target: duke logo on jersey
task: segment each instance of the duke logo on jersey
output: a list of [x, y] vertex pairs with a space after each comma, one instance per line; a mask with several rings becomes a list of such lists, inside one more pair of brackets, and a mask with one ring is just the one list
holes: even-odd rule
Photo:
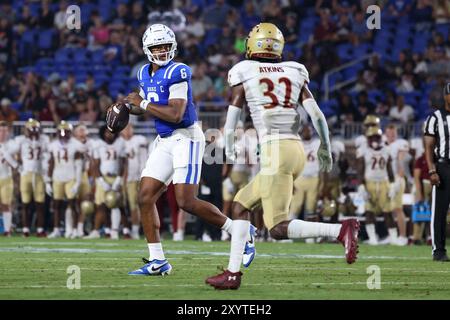
[[170, 87], [175, 84], [183, 82], [187, 82], [188, 87], [187, 98], [187, 106], [182, 121], [179, 123], [172, 123], [159, 119], [155, 119], [156, 130], [161, 137], [169, 136], [175, 129], [182, 128], [186, 128], [192, 125], [197, 120], [197, 116], [194, 103], [193, 102], [191, 84], [191, 69], [186, 65], [182, 63], [177, 63], [172, 61], [160, 68], [151, 76], [151, 65], [149, 64], [144, 65], [139, 71], [137, 76], [141, 86], [141, 96], [152, 103], [163, 106], [168, 105], [168, 103], [170, 92]]

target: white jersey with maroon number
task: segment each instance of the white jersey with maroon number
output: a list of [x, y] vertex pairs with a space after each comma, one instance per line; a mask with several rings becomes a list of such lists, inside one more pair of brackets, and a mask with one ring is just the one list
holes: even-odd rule
[[94, 158], [100, 160], [100, 174], [107, 176], [115, 176], [119, 174], [119, 167], [121, 158], [126, 158], [125, 145], [123, 139], [116, 139], [113, 144], [108, 144], [102, 140], [98, 140], [95, 145]]
[[241, 83], [244, 88], [246, 101], [249, 107], [252, 119], [260, 140], [263, 143], [272, 139], [300, 139], [298, 133], [300, 126], [300, 116], [297, 110], [301, 90], [304, 84], [309, 82], [309, 75], [304, 65], [292, 61], [276, 63], [270, 63], [248, 60], [244, 60], [235, 65], [229, 72], [228, 77], [229, 86], [235, 86]]
[[7, 141], [3, 143], [0, 143], [0, 179], [3, 179], [8, 178], [12, 176], [12, 172], [11, 167], [7, 160], [6, 159], [10, 157], [10, 158], [14, 158], [14, 156], [11, 152], [11, 146], [13, 142], [11, 141]]
[[341, 153], [342, 155], [345, 151], [345, 145], [342, 141], [336, 140], [332, 140], [331, 143], [331, 149], [333, 157], [334, 162], [337, 163], [340, 159]]
[[138, 181], [140, 180], [141, 173], [145, 164], [142, 160], [142, 153], [147, 154], [147, 148], [148, 142], [145, 136], [139, 135], [133, 135], [130, 140], [122, 140], [124, 141], [126, 157], [127, 157], [127, 182]]
[[33, 173], [44, 174], [48, 164], [48, 148], [50, 141], [49, 137], [45, 135], [40, 135], [39, 140], [30, 139], [22, 134], [21, 136], [16, 137], [12, 146], [13, 153], [19, 153], [22, 164], [21, 175], [23, 175], [31, 172]]
[[49, 146], [49, 151], [52, 156], [54, 161], [53, 176], [52, 175], [53, 180], [61, 182], [66, 182], [75, 179], [75, 157], [77, 153], [82, 154], [84, 151], [83, 145], [75, 139], [71, 138], [67, 143], [63, 143], [58, 139], [51, 142]]
[[365, 173], [364, 173], [366, 181], [372, 181], [379, 182], [388, 180], [387, 166], [390, 156], [388, 148], [383, 146], [381, 149], [377, 150], [367, 146], [363, 146], [357, 150], [357, 158], [364, 158], [365, 168]]
[[303, 143], [306, 157], [306, 161], [302, 175], [304, 177], [318, 177], [319, 175], [319, 161], [317, 155], [320, 145], [320, 140], [316, 139], [313, 139], [308, 141], [304, 140]]
[[405, 165], [403, 164], [399, 164], [398, 160], [399, 154], [399, 153], [403, 151], [405, 152], [409, 152], [409, 144], [407, 140], [401, 139], [397, 139], [392, 143], [388, 145], [389, 154], [390, 154], [392, 161], [392, 167], [394, 175], [398, 175], [398, 171], [399, 165]]

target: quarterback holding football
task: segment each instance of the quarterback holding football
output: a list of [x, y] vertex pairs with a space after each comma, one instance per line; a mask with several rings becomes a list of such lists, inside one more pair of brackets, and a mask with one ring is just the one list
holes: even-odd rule
[[[205, 146], [205, 137], [197, 122], [197, 115], [192, 95], [190, 67], [185, 64], [173, 61], [176, 53], [177, 44], [174, 32], [167, 26], [160, 24], [153, 24], [147, 28], [142, 39], [144, 52], [150, 62], [139, 69], [137, 76], [140, 86], [140, 93], [132, 92], [125, 99], [126, 104], [116, 104], [108, 109], [107, 124], [109, 130], [116, 132], [121, 131], [126, 125], [129, 113], [136, 115], [148, 113], [155, 118], [155, 125], [158, 134], [141, 175], [138, 199], [144, 233], [148, 242], [149, 259], [143, 259], [146, 265], [128, 274], [133, 275], [165, 275], [170, 273], [172, 268], [164, 254], [159, 232], [160, 223], [156, 207], [156, 202], [169, 183], [173, 181], [176, 199], [180, 208], [201, 218], [207, 222], [230, 233], [234, 226], [233, 221], [226, 217], [216, 206], [197, 198], [198, 185], [200, 180], [202, 160]], [[245, 249], [246, 253], [251, 256], [250, 263], [254, 256], [254, 245], [248, 243]], [[248, 226], [245, 240], [252, 242], [254, 228]]]

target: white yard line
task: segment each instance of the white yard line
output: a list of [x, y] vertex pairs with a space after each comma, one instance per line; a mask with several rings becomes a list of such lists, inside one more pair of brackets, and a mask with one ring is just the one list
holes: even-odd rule
[[[131, 253], [142, 254], [145, 250], [112, 249], [73, 248], [36, 248], [28, 246], [22, 247], [0, 247], [0, 252], [36, 253], [43, 253], [41, 252], [50, 253]], [[293, 258], [316, 259], [342, 259], [343, 255], [317, 254], [285, 254], [281, 253], [265, 254], [258, 253], [257, 258]], [[229, 252], [203, 251], [179, 250], [168, 250], [164, 253], [168, 255], [197, 255], [220, 256], [228, 256]], [[390, 256], [368, 256], [360, 255], [357, 259], [364, 260], [421, 260], [426, 260], [431, 259], [428, 257], [412, 257]]]

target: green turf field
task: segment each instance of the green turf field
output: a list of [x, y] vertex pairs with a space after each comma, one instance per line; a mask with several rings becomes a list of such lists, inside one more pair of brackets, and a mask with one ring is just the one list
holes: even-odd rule
[[[257, 257], [249, 269], [244, 270], [243, 282], [239, 291], [217, 291], [203, 283], [206, 277], [217, 273], [217, 266], [227, 266], [229, 243], [206, 243], [191, 241], [180, 242], [164, 241], [164, 248], [173, 268], [172, 275], [165, 277], [130, 277], [127, 272], [142, 265], [140, 258], [148, 255], [144, 241], [123, 240], [119, 241], [103, 240], [62, 240], [12, 237], [0, 240], [0, 299], [450, 299], [450, 263], [431, 262], [430, 246], [393, 247], [389, 246], [372, 247], [360, 245], [360, 259], [353, 265], [346, 264], [343, 255], [343, 246], [335, 244], [321, 244], [309, 245], [301, 243], [257, 243]], [[381, 272], [381, 290], [368, 290], [367, 285], [367, 267], [377, 265]], [[78, 265], [81, 271], [81, 289], [69, 290], [66, 285], [68, 276], [67, 269], [70, 265]]]

